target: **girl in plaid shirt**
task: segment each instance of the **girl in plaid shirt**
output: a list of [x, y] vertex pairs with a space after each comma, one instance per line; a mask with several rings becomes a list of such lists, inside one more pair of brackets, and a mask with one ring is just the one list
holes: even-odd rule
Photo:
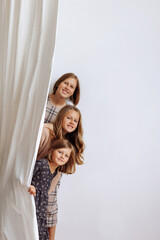
[[[83, 164], [83, 158], [82, 154], [84, 150], [84, 144], [82, 139], [83, 135], [82, 124], [81, 114], [79, 110], [79, 109], [74, 106], [68, 105], [67, 105], [61, 109], [56, 118], [53, 124], [52, 123], [48, 124], [44, 124], [44, 126], [41, 138], [38, 154], [38, 159], [46, 156], [51, 143], [57, 139], [61, 139], [63, 138], [67, 139], [71, 142], [75, 149], [76, 155], [76, 163], [79, 165]], [[53, 240], [55, 235], [55, 226], [57, 222], [57, 211], [58, 213], [57, 204], [57, 193], [59, 181], [61, 176], [61, 172], [58, 172], [56, 177], [53, 179], [51, 187], [49, 191], [48, 205], [47, 212], [47, 225], [49, 229], [50, 240]]]
[[71, 73], [65, 73], [67, 74], [63, 74], [55, 83], [53, 87], [53, 92], [48, 97], [46, 108], [45, 117], [45, 123], [53, 122], [60, 109], [66, 105], [66, 101], [69, 100], [73, 105], [77, 105], [79, 101], [80, 95], [80, 91], [79, 80], [77, 76], [75, 74]]

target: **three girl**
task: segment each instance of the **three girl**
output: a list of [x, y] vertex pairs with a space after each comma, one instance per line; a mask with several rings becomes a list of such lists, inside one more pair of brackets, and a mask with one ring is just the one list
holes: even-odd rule
[[47, 210], [48, 200], [48, 192], [52, 179], [56, 176], [57, 172], [58, 171], [69, 174], [71, 174], [75, 172], [75, 152], [73, 147], [71, 143], [67, 140], [61, 139], [62, 140], [57, 140], [52, 143], [51, 148], [48, 153], [48, 157], [43, 159], [37, 160], [35, 166], [33, 174], [32, 182], [30, 183], [32, 184], [29, 189], [29, 192], [35, 196], [36, 212], [38, 225], [39, 235], [39, 239], [42, 240], [46, 239], [45, 240], [49, 239], [48, 228], [47, 230], [46, 221]]
[[[74, 147], [76, 155], [75, 162], [79, 165], [83, 164], [83, 158], [82, 154], [84, 150], [84, 144], [82, 139], [83, 135], [81, 115], [80, 111], [74, 106], [66, 105], [68, 101], [74, 104], [74, 105], [78, 104], [80, 96], [80, 90], [79, 81], [76, 75], [72, 73], [66, 73], [59, 78], [54, 85], [53, 89], [53, 93], [49, 95], [46, 108], [45, 122], [42, 134], [37, 158], [40, 159], [45, 157], [48, 153], [50, 147], [55, 140], [64, 138], [69, 140], [69, 141]], [[47, 225], [49, 232], [49, 239], [54, 240], [55, 232], [55, 228], [57, 221], [57, 193], [60, 182], [61, 175], [61, 171], [57, 171], [52, 182], [49, 192], [48, 200], [47, 213]]]

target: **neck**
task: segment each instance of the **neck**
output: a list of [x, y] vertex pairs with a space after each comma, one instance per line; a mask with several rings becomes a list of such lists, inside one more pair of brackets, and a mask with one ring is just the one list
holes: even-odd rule
[[54, 173], [55, 171], [58, 166], [58, 165], [53, 162], [49, 161], [48, 161], [51, 173]]
[[66, 104], [66, 99], [56, 95], [57, 94], [52, 95], [54, 94], [50, 94], [49, 96], [52, 103], [56, 106], [65, 106]]

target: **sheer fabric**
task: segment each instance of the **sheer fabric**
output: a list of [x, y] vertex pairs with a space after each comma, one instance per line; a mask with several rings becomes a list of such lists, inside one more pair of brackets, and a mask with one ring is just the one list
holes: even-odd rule
[[35, 210], [34, 199], [28, 192], [28, 187], [30, 184], [38, 147], [41, 132], [43, 123], [43, 114], [48, 93], [50, 75], [55, 42], [58, 0], [0, 0], [0, 240], [34, 240], [38, 239], [38, 234]]

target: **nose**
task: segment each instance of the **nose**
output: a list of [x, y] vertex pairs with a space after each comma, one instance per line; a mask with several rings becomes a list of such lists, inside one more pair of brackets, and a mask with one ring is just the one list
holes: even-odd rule
[[65, 85], [65, 87], [68, 91], [69, 89], [69, 85]]
[[72, 119], [70, 119], [70, 124], [74, 125], [74, 120]]
[[63, 159], [65, 154], [63, 152], [61, 155], [62, 160]]

